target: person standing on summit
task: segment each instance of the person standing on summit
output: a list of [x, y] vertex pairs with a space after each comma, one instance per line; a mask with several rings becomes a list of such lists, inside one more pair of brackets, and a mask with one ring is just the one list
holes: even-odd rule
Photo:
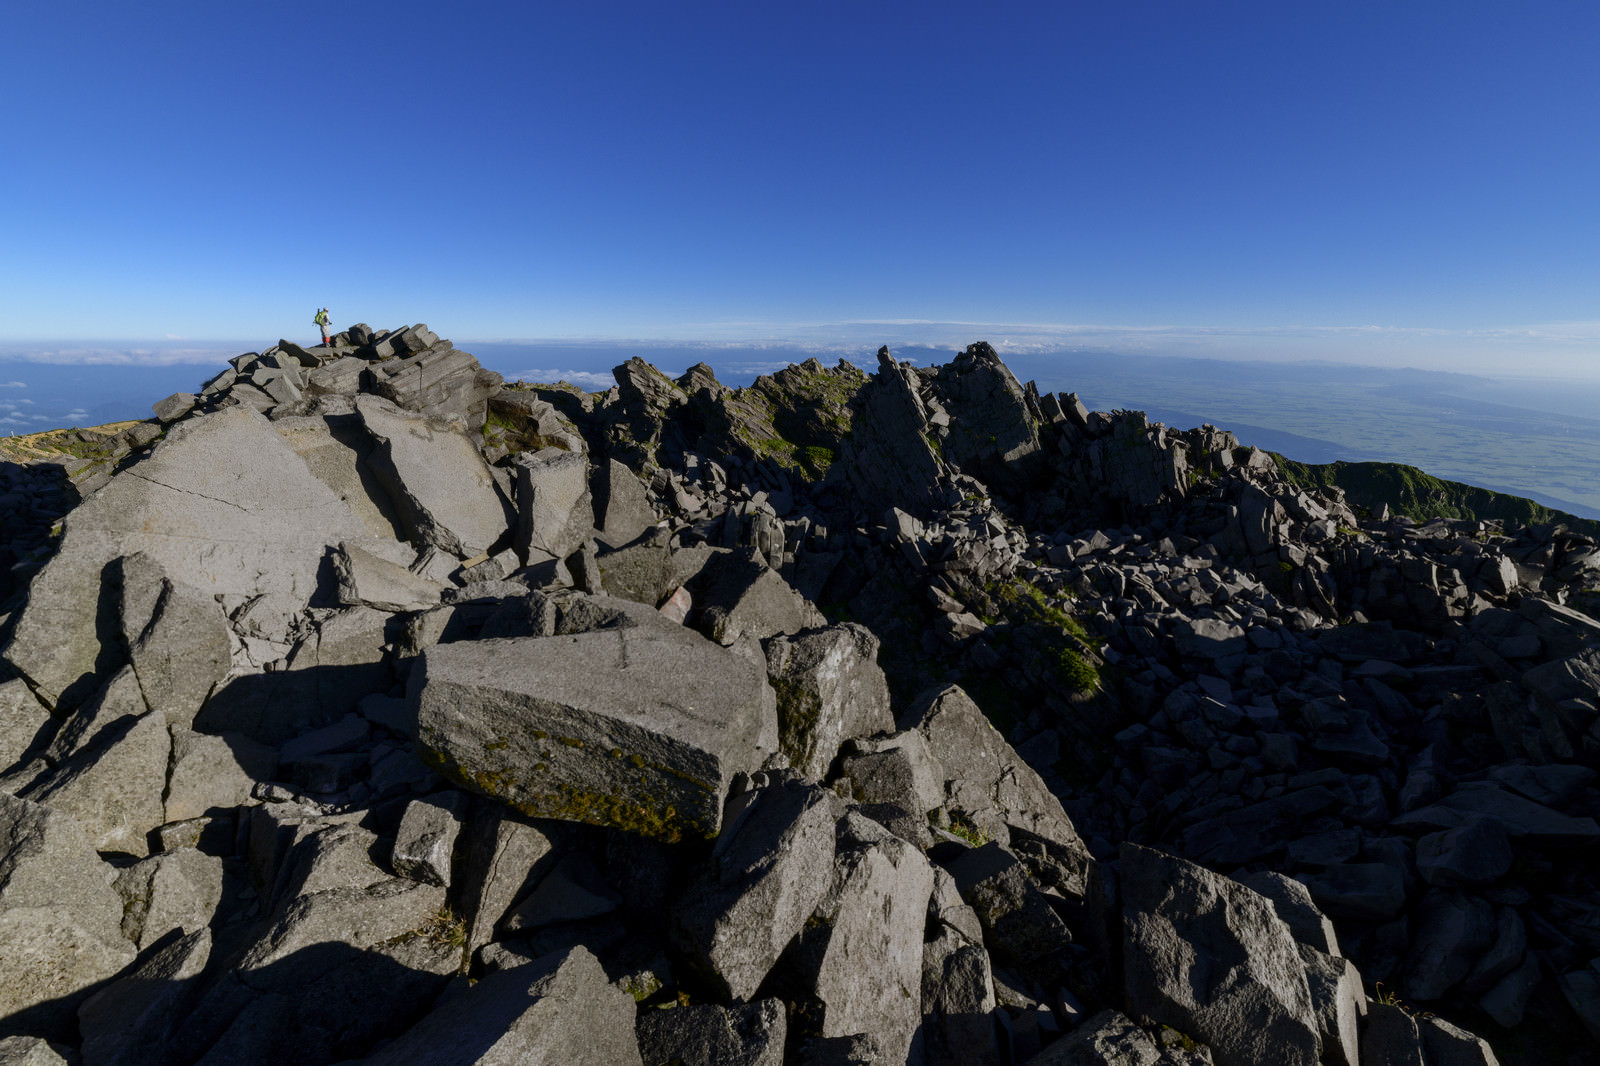
[[314, 322], [320, 327], [323, 346], [328, 346], [330, 342], [330, 329], [331, 319], [328, 309], [325, 307], [318, 311], [314, 317]]

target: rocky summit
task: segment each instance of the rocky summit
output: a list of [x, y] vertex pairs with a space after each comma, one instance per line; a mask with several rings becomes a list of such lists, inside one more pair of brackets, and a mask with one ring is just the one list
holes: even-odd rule
[[1, 468], [0, 613], [0, 1063], [171, 1066], [367, 1064], [1309, 1066], [1580, 1066], [1600, 1059], [1600, 549], [1578, 526], [1407, 517], [1383, 501], [1365, 505], [1208, 425], [1181, 431], [1024, 384], [981, 342], [939, 367], [912, 367], [882, 349], [875, 373], [810, 361], [729, 389], [703, 363], [672, 379], [638, 358], [617, 367], [610, 391], [506, 383], [422, 325], [378, 332], [360, 325], [311, 350], [287, 342], [238, 357], [199, 391], [161, 400], [151, 420], [14, 442]]

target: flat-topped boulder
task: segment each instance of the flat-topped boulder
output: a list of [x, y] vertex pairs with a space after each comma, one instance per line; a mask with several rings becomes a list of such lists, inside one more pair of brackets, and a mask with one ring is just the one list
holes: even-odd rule
[[499, 800], [528, 815], [607, 825], [673, 841], [689, 836], [714, 837], [720, 825], [723, 800], [734, 773], [755, 770], [777, 745], [775, 698], [760, 667], [687, 629], [639, 611], [635, 625], [561, 636], [501, 639], [439, 645], [425, 651], [411, 675], [408, 696], [423, 757], [465, 787]]

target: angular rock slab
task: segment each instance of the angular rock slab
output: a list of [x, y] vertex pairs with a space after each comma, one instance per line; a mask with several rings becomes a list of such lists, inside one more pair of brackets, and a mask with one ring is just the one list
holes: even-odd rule
[[1155, 850], [1124, 843], [1119, 854], [1123, 899], [1126, 999], [1131, 1012], [1177, 1029], [1211, 1045], [1218, 1066], [1251, 1066], [1268, 1061], [1283, 1066], [1316, 1066], [1322, 1053], [1318, 1018], [1313, 1008], [1304, 965], [1291, 934], [1267, 899], [1229, 879]]
[[241, 405], [177, 424], [145, 461], [119, 473], [70, 513], [59, 551], [34, 580], [6, 657], [33, 682], [43, 701], [73, 706], [91, 691], [101, 649], [102, 578], [109, 562], [140, 551], [148, 553], [166, 572], [207, 596], [226, 592], [246, 598], [273, 592], [304, 604], [317, 589], [319, 571], [329, 546], [367, 533], [356, 513], [311, 473], [261, 414]]
[[777, 692], [781, 748], [794, 767], [813, 781], [824, 779], [844, 740], [894, 731], [894, 722], [886, 677], [876, 661], [880, 641], [865, 626], [847, 623], [789, 637], [776, 637], [767, 643], [767, 668]]
[[1076, 1030], [1027, 1061], [1027, 1066], [1160, 1066], [1164, 1061], [1160, 1049], [1149, 1035], [1117, 1010], [1105, 1010], [1091, 1018]]
[[899, 720], [900, 728], [918, 730], [944, 771], [946, 804], [951, 810], [964, 812], [978, 829], [994, 839], [1008, 839], [1010, 826], [1079, 851], [1087, 851], [1061, 804], [1036, 773], [999, 734], [968, 695], [957, 686], [948, 686], [923, 694]]
[[546, 638], [513, 638], [438, 645], [425, 651], [411, 675], [407, 699], [417, 722], [419, 752], [447, 777], [529, 815], [606, 825], [674, 842], [687, 836], [713, 837], [720, 827], [723, 798], [735, 773], [757, 769], [776, 730], [775, 700], [761, 668], [687, 630], [646, 614], [642, 625]]
[[764, 999], [740, 1008], [728, 1008], [712, 1004], [682, 1006], [671, 1010], [642, 1011], [636, 1023], [636, 1033], [645, 1066], [666, 1066], [674, 1062], [686, 1066], [782, 1066], [787, 1025], [784, 1004], [778, 999]]
[[513, 1066], [524, 1063], [559, 1063], [563, 1066], [642, 1066], [633, 1022], [636, 1007], [629, 995], [613, 987], [595, 957], [582, 946], [489, 976], [434, 1011], [367, 1061], [365, 1066]]
[[510, 529], [513, 516], [475, 445], [458, 426], [401, 410], [393, 404], [376, 397], [363, 395], [356, 399], [356, 408], [366, 429], [378, 444], [367, 461], [394, 503], [406, 535], [418, 549], [428, 544], [467, 559], [487, 551]]
[[110, 885], [112, 869], [99, 859], [87, 837], [70, 816], [0, 793], [0, 944], [4, 944], [4, 966], [0, 968], [0, 1016], [9, 1031], [54, 1034], [69, 1024], [82, 992], [116, 973], [135, 958], [135, 948], [120, 934], [123, 902]]
[[518, 513], [516, 543], [518, 553], [528, 564], [555, 559], [564, 559], [582, 546], [593, 532], [594, 518], [588, 479], [588, 462], [582, 454], [553, 447], [515, 457]]

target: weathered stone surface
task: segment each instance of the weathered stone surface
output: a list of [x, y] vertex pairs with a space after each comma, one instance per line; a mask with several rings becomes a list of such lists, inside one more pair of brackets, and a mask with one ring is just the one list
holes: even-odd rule
[[516, 906], [501, 924], [507, 932], [522, 932], [570, 922], [578, 922], [612, 913], [621, 904], [621, 897], [605, 880], [592, 859], [586, 854], [579, 853], [562, 857], [551, 871], [541, 878], [531, 894]]
[[731, 1008], [710, 1004], [682, 1006], [671, 1010], [648, 1010], [640, 1013], [635, 1027], [643, 1066], [782, 1066], [787, 1024], [783, 1002], [775, 999], [762, 999], [745, 1006]]
[[781, 749], [795, 768], [813, 781], [825, 779], [842, 743], [849, 738], [893, 731], [894, 727], [887, 682], [876, 660], [880, 641], [863, 626], [847, 623], [789, 637], [774, 637], [766, 646], [768, 675], [776, 691]]
[[1384, 921], [1400, 913], [1407, 901], [1403, 872], [1388, 863], [1337, 863], [1313, 874], [1301, 875], [1318, 907], [1333, 917], [1369, 921]]
[[467, 927], [466, 952], [470, 956], [495, 936], [496, 929], [515, 903], [554, 863], [551, 840], [541, 831], [491, 800], [474, 800], [475, 814], [468, 822], [469, 836], [464, 845], [462, 882], [457, 886]]
[[718, 832], [723, 798], [734, 773], [758, 768], [776, 735], [776, 713], [770, 688], [758, 667], [649, 611], [637, 626], [548, 638], [528, 638], [442, 645], [427, 650], [412, 672], [408, 696], [417, 716], [420, 748], [449, 778], [531, 815], [610, 825], [670, 840]]
[[713, 556], [704, 571], [704, 587], [697, 596], [693, 624], [710, 638], [725, 646], [731, 646], [746, 638], [762, 640], [781, 634], [792, 634], [826, 623], [819, 612], [802, 598], [781, 576], [756, 559], [751, 548], [737, 552]]
[[30, 679], [47, 703], [74, 706], [95, 688], [102, 647], [97, 625], [106, 567], [113, 560], [143, 550], [167, 572], [204, 595], [231, 594], [244, 598], [275, 592], [303, 605], [317, 588], [319, 569], [329, 546], [366, 533], [358, 517], [307, 469], [265, 418], [247, 407], [232, 407], [179, 423], [142, 463], [126, 470], [72, 511], [58, 552], [35, 579], [6, 657]]
[[923, 735], [915, 730], [904, 730], [885, 737], [856, 739], [847, 746], [840, 762], [840, 774], [849, 781], [851, 796], [862, 804], [884, 803], [897, 805], [922, 817], [944, 804], [944, 770], [931, 752]]
[[367, 462], [392, 499], [406, 536], [416, 548], [432, 545], [464, 559], [486, 552], [505, 536], [513, 520], [512, 512], [472, 441], [458, 427], [403, 411], [376, 397], [362, 395], [355, 403], [365, 429], [378, 444]]
[[227, 621], [213, 597], [170, 577], [150, 554], [139, 552], [120, 560], [122, 630], [129, 647], [129, 657], [148, 707], [173, 726], [188, 727], [215, 685], [228, 673], [231, 665], [231, 649]]
[[518, 1063], [543, 1062], [582, 1066], [643, 1066], [632, 1021], [636, 1007], [629, 996], [611, 985], [598, 961], [582, 946], [494, 974], [439, 1007], [411, 1029], [367, 1060], [367, 1066], [511, 1066]]
[[1426, 1056], [1430, 1066], [1498, 1066], [1498, 1060], [1487, 1041], [1449, 1022], [1435, 1016], [1426, 1018], [1419, 1026]]
[[470, 432], [479, 432], [485, 421], [488, 401], [501, 387], [503, 379], [498, 373], [484, 369], [472, 355], [454, 348], [420, 325], [396, 335], [395, 342], [413, 344], [412, 354], [400, 359], [377, 363], [372, 366], [372, 390], [404, 408], [434, 419], [454, 421]]
[[173, 422], [187, 414], [195, 405], [197, 398], [195, 394], [181, 392], [170, 395], [151, 406], [158, 421], [164, 424]]
[[124, 935], [143, 951], [174, 930], [189, 934], [205, 929], [215, 915], [223, 887], [222, 860], [190, 848], [182, 848], [151, 856], [120, 872], [113, 885], [125, 904], [121, 928]]
[[920, 732], [944, 771], [945, 804], [952, 813], [961, 812], [975, 827], [993, 839], [1009, 839], [1008, 825], [1081, 852], [1086, 850], [1058, 800], [1039, 777], [1004, 740], [966, 693], [954, 685], [922, 694], [900, 718], [899, 727]]
[[628, 467], [613, 458], [596, 465], [591, 480], [591, 492], [596, 538], [610, 548], [620, 548], [634, 541], [655, 525], [657, 518], [644, 486]]
[[458, 792], [447, 792], [410, 802], [395, 835], [392, 862], [395, 871], [403, 876], [448, 888], [451, 882], [453, 852], [466, 805], [466, 796]]
[[1151, 849], [1125, 843], [1120, 850], [1124, 919], [1124, 959], [1128, 1007], [1135, 1012], [1189, 1034], [1211, 1045], [1219, 1066], [1249, 1066], [1262, 1062], [1315, 1066], [1321, 1054], [1318, 1019], [1312, 1005], [1303, 962], [1288, 929], [1267, 900], [1232, 880]]
[[48, 739], [48, 726], [52, 720], [48, 710], [35, 698], [25, 682], [18, 678], [0, 683], [0, 773], [22, 760], [24, 754], [37, 749]]
[[98, 732], [53, 771], [32, 783], [22, 793], [23, 797], [73, 816], [97, 850], [122, 852], [140, 857], [149, 853], [147, 834], [166, 821], [161, 800], [172, 747], [166, 724], [159, 714], [120, 717]]
[[83, 1037], [82, 1054], [84, 1066], [134, 1066], [161, 1061], [165, 1043], [181, 1020], [184, 1001], [209, 960], [212, 943], [210, 930], [202, 926], [151, 955], [129, 972], [94, 994], [78, 1009], [78, 1022]]
[[69, 1060], [63, 1055], [70, 1052], [66, 1047], [52, 1044], [43, 1038], [28, 1036], [7, 1036], [0, 1039], [0, 1066], [68, 1066]]
[[424, 610], [439, 603], [442, 586], [438, 583], [414, 573], [405, 567], [373, 554], [357, 545], [344, 541], [333, 559], [338, 585], [339, 602], [348, 606], [365, 606], [388, 612], [403, 612]]
[[1237, 881], [1271, 901], [1279, 918], [1283, 920], [1298, 943], [1332, 956], [1340, 956], [1336, 934], [1331, 921], [1319, 910], [1305, 885], [1282, 874], [1271, 871], [1259, 871], [1239, 876]]
[[1328, 1066], [1360, 1066], [1360, 1023], [1367, 1009], [1360, 972], [1348, 960], [1328, 954], [1302, 943], [1298, 948], [1304, 965], [1313, 1008], [1316, 1015], [1323, 1049], [1323, 1062]]
[[377, 870], [378, 881], [359, 887], [349, 885], [319, 889], [314, 868], [290, 880], [290, 889], [300, 889], [278, 911], [261, 936], [244, 953], [237, 967], [242, 976], [259, 987], [269, 978], [251, 978], [251, 973], [271, 971], [270, 981], [285, 987], [297, 983], [288, 968], [277, 965], [302, 952], [301, 958], [312, 959], [316, 953], [305, 950], [320, 945], [344, 945], [363, 950], [428, 927], [445, 900], [444, 889], [403, 878], [384, 878]]
[[61, 1035], [86, 990], [119, 971], [136, 957], [134, 947], [121, 935], [122, 901], [111, 886], [112, 869], [99, 859], [91, 842], [70, 816], [0, 793], [0, 943], [5, 944], [5, 966], [0, 969], [0, 1033]]
[[517, 456], [515, 460], [517, 513], [516, 550], [526, 564], [550, 560], [563, 560], [583, 546], [593, 533], [595, 519], [589, 488], [587, 459], [581, 454], [553, 447]]
[[[942, 924], [937, 935], [924, 942], [922, 979], [923, 1053], [927, 1066], [998, 1066], [1001, 1060], [995, 1038], [994, 1012], [996, 1003], [990, 960], [980, 937], [971, 938], [952, 925]], [[940, 881], [949, 882], [949, 875], [935, 867], [937, 896]], [[930, 898], [930, 917], [938, 908]]]
[[1063, 951], [1072, 940], [1070, 932], [1016, 857], [996, 841], [967, 852], [947, 867], [959, 888], [962, 898], [973, 908], [984, 928], [984, 945], [1007, 961], [1024, 965]]
[[[599, 555], [596, 561], [601, 575], [602, 588], [609, 595], [627, 599], [654, 607], [662, 602], [673, 589], [674, 577], [670, 548], [664, 535], [652, 535], [624, 548]], [[685, 610], [678, 621], [688, 616]], [[687, 598], [687, 590], [678, 589]]]
[[799, 953], [815, 966], [811, 989], [822, 1005], [821, 1037], [865, 1036], [870, 1040], [877, 1061], [904, 1062], [921, 1019], [920, 1000], [924, 929], [927, 907], [934, 883], [933, 869], [918, 849], [854, 814], [845, 817], [857, 820], [856, 834], [869, 842], [841, 849], [835, 861], [834, 884], [823, 907], [822, 922], [803, 931]]
[[722, 831], [713, 854], [712, 868], [697, 880], [673, 909], [673, 939], [710, 981], [732, 999], [748, 1000], [829, 889], [829, 878], [820, 873], [832, 868], [835, 854], [835, 823], [838, 817], [837, 800], [829, 793], [789, 781], [759, 789], [736, 800], [738, 808]]
[[[310, 473], [325, 485], [357, 515], [369, 536], [380, 542], [404, 538], [403, 525], [392, 501], [368, 461], [378, 444], [364, 428], [350, 401], [343, 401], [337, 410], [297, 417], [275, 417], [273, 427], [302, 460]], [[350, 360], [364, 368], [365, 361]], [[353, 383], [349, 391], [353, 395], [355, 391]]]

